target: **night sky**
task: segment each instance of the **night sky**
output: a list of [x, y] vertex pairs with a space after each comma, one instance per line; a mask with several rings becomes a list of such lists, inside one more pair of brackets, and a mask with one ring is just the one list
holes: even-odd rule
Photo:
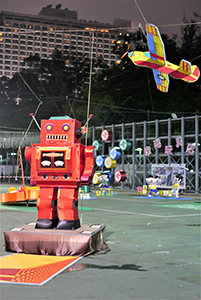
[[[174, 33], [180, 33], [180, 25], [185, 15], [189, 22], [192, 19], [200, 23], [201, 27], [201, 0], [136, 0], [141, 10], [142, 14], [140, 12], [134, 0], [0, 0], [0, 11], [6, 11], [24, 13], [35, 15], [45, 6], [52, 4], [54, 8], [58, 3], [62, 4], [61, 10], [67, 8], [70, 10], [78, 11], [78, 19], [93, 20], [100, 22], [113, 24], [113, 18], [118, 18], [133, 21], [133, 25], [136, 26], [140, 23], [144, 26], [145, 20], [149, 23], [152, 23], [160, 27], [160, 33], [166, 33], [171, 36]], [[194, 12], [200, 16], [195, 17]], [[168, 25], [166, 26], [159, 26], [161, 25]], [[173, 26], [172, 24], [178, 24]]]

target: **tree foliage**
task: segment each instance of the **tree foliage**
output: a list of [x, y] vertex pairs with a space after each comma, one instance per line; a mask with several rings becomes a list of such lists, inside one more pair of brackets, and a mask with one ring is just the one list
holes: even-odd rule
[[[170, 78], [170, 85], [168, 94], [160, 92], [156, 88], [152, 70], [135, 66], [126, 54], [121, 60], [119, 64], [110, 66], [106, 65], [102, 59], [92, 61], [93, 70], [91, 88], [89, 92], [90, 62], [89, 57], [84, 57], [62, 52], [56, 48], [50, 60], [34, 56], [27, 57], [24, 61], [24, 67], [10, 80], [2, 76], [0, 83], [1, 92], [0, 96], [1, 106], [1, 126], [27, 128], [30, 121], [29, 114], [35, 111], [39, 103], [39, 99], [43, 102], [37, 114], [37, 120], [55, 115], [69, 115], [78, 119], [82, 122], [86, 121], [88, 105], [90, 104], [90, 112], [95, 115], [89, 125], [97, 125], [158, 119], [170, 117], [173, 112], [180, 116], [187, 116], [201, 112], [201, 88], [200, 79], [192, 84]], [[201, 69], [201, 59], [200, 55], [201, 43], [201, 36], [200, 27], [192, 21], [190, 25], [186, 23], [181, 29], [182, 34], [180, 40], [174, 35], [172, 39], [167, 35], [161, 35], [165, 46], [167, 60], [178, 65], [181, 59], [185, 59], [196, 65]], [[131, 34], [119, 35], [112, 52], [124, 56], [130, 44], [130, 50], [148, 51], [147, 41], [141, 29]], [[9, 120], [12, 115], [12, 122]]]

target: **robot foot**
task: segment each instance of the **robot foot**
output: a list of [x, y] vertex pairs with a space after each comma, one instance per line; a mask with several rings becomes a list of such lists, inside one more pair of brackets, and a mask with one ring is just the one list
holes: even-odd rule
[[71, 230], [72, 230], [76, 229], [80, 227], [80, 223], [79, 219], [75, 220], [59, 220], [58, 224], [56, 229]]
[[58, 223], [58, 219], [48, 220], [50, 219], [38, 219], [36, 223], [36, 224], [35, 228], [42, 229], [52, 229], [56, 227]]

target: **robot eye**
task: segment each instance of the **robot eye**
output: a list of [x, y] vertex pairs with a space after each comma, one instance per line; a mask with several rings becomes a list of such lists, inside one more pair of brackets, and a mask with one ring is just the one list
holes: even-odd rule
[[70, 129], [70, 125], [66, 123], [65, 124], [64, 123], [62, 127], [63, 131], [68, 131]]
[[49, 123], [49, 124], [46, 125], [45, 128], [47, 131], [51, 131], [53, 129], [53, 125]]

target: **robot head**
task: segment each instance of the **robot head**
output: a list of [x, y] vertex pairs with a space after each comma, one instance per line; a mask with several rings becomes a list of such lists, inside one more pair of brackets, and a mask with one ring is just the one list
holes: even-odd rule
[[64, 142], [71, 143], [80, 143], [80, 139], [82, 135], [81, 124], [80, 122], [67, 116], [63, 116], [65, 117], [52, 117], [48, 120], [41, 120], [41, 143], [51, 144], [66, 143]]

